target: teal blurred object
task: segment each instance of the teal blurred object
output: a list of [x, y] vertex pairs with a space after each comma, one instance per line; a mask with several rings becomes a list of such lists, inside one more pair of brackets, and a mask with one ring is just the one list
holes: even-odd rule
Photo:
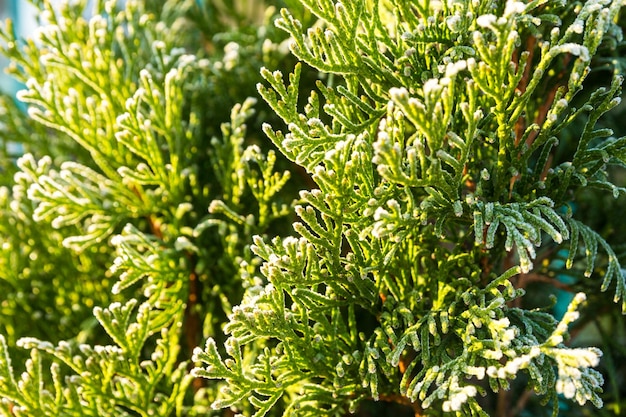
[[[556, 299], [556, 303], [553, 308], [553, 314], [557, 320], [561, 320], [567, 310], [569, 305], [574, 297], [574, 293], [558, 288], [555, 291]], [[568, 257], [569, 253], [568, 249], [561, 249], [558, 253], [558, 257], [552, 262], [555, 269], [564, 270], [565, 261]], [[562, 273], [557, 276], [557, 279], [564, 284], [572, 284], [576, 282], [575, 277]]]
[[[36, 8], [27, 0], [0, 0], [0, 20], [3, 21], [8, 18], [12, 20], [16, 31], [19, 37], [32, 37], [38, 25], [37, 21]], [[4, 68], [8, 65], [8, 61], [4, 56], [0, 56], [0, 90], [5, 93], [14, 95], [21, 87], [19, 83], [4, 73]], [[67, 0], [49, 0], [53, 5], [60, 4]], [[86, 10], [90, 10], [89, 4], [93, 2], [89, 1]], [[120, 0], [119, 3], [123, 3], [124, 0]]]
[[[0, 19], [3, 23], [7, 19], [11, 19], [14, 23], [15, 30], [22, 36], [26, 35], [34, 30], [36, 23], [36, 19], [31, 5], [24, 0], [0, 0]], [[15, 98], [15, 94], [21, 87], [20, 83], [5, 73], [5, 68], [9, 65], [9, 60], [5, 57], [0, 55], [0, 93], [9, 95]], [[17, 157], [23, 153], [21, 145], [12, 143], [7, 140], [5, 150], [10, 155]], [[0, 143], [5, 139], [0, 138]], [[19, 107], [25, 110], [24, 106]]]
[[[19, 36], [28, 36], [32, 34], [37, 25], [33, 6], [27, 0], [0, 0], [0, 19], [3, 21], [8, 18], [13, 21], [15, 29]], [[20, 88], [20, 84], [3, 72], [4, 68], [8, 65], [8, 61], [3, 55], [0, 59], [0, 68], [2, 68], [0, 75], [0, 90], [5, 93], [14, 95]]]
[[[553, 315], [558, 320], [562, 319], [574, 297], [574, 292], [558, 288], [555, 288], [556, 303], [553, 308]], [[552, 267], [556, 270], [562, 271], [565, 270], [565, 262], [569, 255], [569, 251], [566, 249], [560, 249], [558, 254], [552, 262]], [[573, 276], [562, 272], [556, 276], [561, 283], [570, 285], [575, 283], [577, 279]], [[577, 208], [576, 204], [572, 203], [567, 207], [563, 207], [561, 210], [564, 215], [569, 209], [573, 214]]]
[[[18, 38], [32, 38], [38, 25], [38, 21], [35, 7], [27, 0], [0, 0], [0, 21], [4, 22], [7, 19], [12, 19]], [[5, 73], [5, 68], [9, 65], [9, 60], [0, 54], [0, 93], [9, 95], [15, 99], [16, 93], [22, 88], [22, 84], [17, 81]], [[8, 154], [17, 157], [24, 153], [21, 145], [6, 141], [6, 150]], [[18, 107], [26, 112], [26, 107], [23, 103], [16, 100]], [[53, 5], [60, 4], [65, 0], [50, 0]], [[0, 136], [0, 143], [4, 140]], [[125, 0], [118, 0], [121, 3]], [[87, 8], [89, 10], [90, 1]]]

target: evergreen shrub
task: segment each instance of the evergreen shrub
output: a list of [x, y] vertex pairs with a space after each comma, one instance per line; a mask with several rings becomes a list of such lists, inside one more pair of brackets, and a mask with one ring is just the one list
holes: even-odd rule
[[[622, 33], [619, 18], [622, 1], [368, 0], [287, 0], [268, 8], [256, 1], [73, 1], [58, 8], [38, 0], [41, 28], [32, 39], [18, 39], [9, 21], [0, 32], [12, 74], [26, 86], [17, 96], [28, 108], [26, 116], [10, 99], [3, 100], [0, 206], [0, 307], [0, 416], [84, 416], [325, 415], [498, 416], [596, 413], [618, 416], [625, 405], [617, 361], [625, 350], [605, 351], [610, 361], [601, 366], [602, 349], [575, 344], [593, 323], [603, 347], [620, 346], [605, 335], [606, 319], [618, 330], [626, 307], [626, 247], [618, 214], [623, 207], [626, 140], [611, 121], [620, 110]], [[561, 316], [552, 308], [572, 294]], [[544, 296], [549, 288], [563, 291], [558, 300]], [[8, 144], [20, 144], [25, 154], [15, 156]]]

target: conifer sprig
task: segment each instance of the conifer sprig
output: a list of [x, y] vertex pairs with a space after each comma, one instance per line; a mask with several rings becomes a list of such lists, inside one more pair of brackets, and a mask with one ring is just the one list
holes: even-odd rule
[[[623, 299], [625, 278], [613, 252], [602, 238], [562, 208], [576, 200], [574, 191], [606, 181], [604, 187], [617, 197], [621, 189], [607, 180], [606, 163], [618, 163], [620, 156], [601, 159], [602, 148], [621, 144], [604, 129], [594, 130], [600, 116], [616, 105], [621, 78], [617, 76], [609, 88], [592, 94], [578, 110], [571, 105], [582, 91], [589, 65], [604, 36], [613, 29], [620, 2], [590, 1], [576, 7], [557, 1], [525, 2], [458, 1], [446, 2], [301, 1], [320, 21], [307, 30], [285, 9], [277, 24], [293, 37], [292, 51], [300, 60], [334, 77], [303, 100], [298, 88], [301, 66], [284, 81], [281, 72], [262, 71], [268, 85], [259, 85], [259, 92], [286, 124], [286, 133], [264, 126], [265, 133], [283, 153], [310, 173], [318, 188], [302, 192], [294, 237], [267, 242], [257, 237], [253, 249], [264, 261], [261, 270], [268, 283], [235, 307], [225, 328], [235, 361], [218, 353], [212, 339], [193, 356], [204, 365], [194, 370], [195, 375], [228, 381], [231, 387], [212, 406], [234, 405], [243, 398], [265, 398], [273, 404], [281, 394], [286, 415], [327, 415], [356, 410], [360, 401], [388, 399], [412, 406], [417, 415], [486, 415], [476, 397], [507, 389], [520, 372], [528, 373], [531, 387], [548, 401], [559, 395], [600, 406], [601, 375], [593, 369], [602, 354], [596, 349], [571, 349], [562, 344], [585, 294], [576, 296], [561, 324], [546, 314], [513, 307], [525, 293], [511, 282], [534, 269], [539, 254], [569, 243], [569, 269], [578, 258], [578, 244], [582, 238], [586, 275], [593, 273], [599, 245], [609, 254], [603, 289], [615, 278], [617, 285], [615, 300]], [[552, 161], [560, 132], [573, 122], [588, 117], [576, 151], [558, 165]], [[267, 341], [262, 359], [254, 360], [245, 348], [253, 342]], [[261, 374], [249, 375], [228, 365], [250, 360]], [[555, 83], [547, 99], [540, 94], [540, 86]], [[262, 403], [256, 415], [266, 415], [271, 410]]]
[[[187, 357], [208, 335], [215, 335], [224, 317], [241, 297], [244, 287], [255, 286], [259, 261], [250, 250], [253, 234], [265, 234], [272, 225], [290, 212], [290, 199], [281, 195], [290, 174], [279, 170], [276, 154], [256, 145], [245, 124], [253, 117], [255, 100], [245, 98], [254, 91], [254, 84], [243, 85], [232, 63], [238, 59], [227, 46], [208, 60], [210, 33], [202, 33], [197, 19], [207, 18], [210, 7], [192, 1], [144, 2], [131, 0], [120, 6], [116, 1], [76, 2], [56, 8], [48, 1], [39, 2], [42, 25], [34, 40], [18, 40], [9, 23], [2, 31], [6, 53], [13, 62], [12, 72], [26, 84], [19, 97], [28, 104], [30, 118], [46, 128], [55, 141], [68, 144], [69, 153], [47, 156], [48, 148], [31, 146], [32, 153], [19, 159], [14, 189], [2, 191], [2, 210], [12, 206], [18, 214], [15, 221], [2, 221], [2, 235], [11, 224], [20, 226], [2, 252], [2, 266], [15, 246], [34, 260], [40, 256], [48, 262], [32, 273], [41, 281], [56, 273], [71, 281], [58, 287], [57, 299], [79, 312], [83, 301], [94, 314], [69, 332], [51, 336], [52, 343], [36, 337], [0, 336], [0, 414], [10, 416], [81, 416], [184, 415], [201, 413], [216, 386], [207, 387], [189, 374]], [[281, 55], [278, 45], [232, 30], [228, 35], [242, 38], [242, 58], [257, 70], [263, 60], [277, 62]], [[50, 234], [50, 253], [32, 251], [18, 238], [31, 239], [21, 231], [39, 228]], [[73, 284], [80, 288], [86, 278], [102, 283], [97, 305], [77, 290], [65, 290]], [[9, 355], [18, 349], [31, 353], [26, 372], [15, 378]], [[231, 97], [214, 97], [226, 84], [233, 84]], [[55, 261], [77, 265], [64, 276]], [[8, 284], [19, 283], [29, 274], [16, 274]], [[223, 104], [241, 100], [231, 109]], [[224, 16], [208, 17], [216, 21]]]

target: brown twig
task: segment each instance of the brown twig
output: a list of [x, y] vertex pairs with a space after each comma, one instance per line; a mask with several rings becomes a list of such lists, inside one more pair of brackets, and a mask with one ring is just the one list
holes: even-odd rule
[[396, 403], [410, 407], [413, 411], [415, 417], [423, 417], [423, 411], [418, 403], [412, 401], [408, 398], [404, 396], [396, 394], [383, 394], [379, 397], [381, 401], [392, 402]]
[[[536, 42], [536, 39], [533, 35], [526, 39], [526, 46], [525, 50], [529, 52], [527, 63], [524, 69], [523, 75], [516, 89], [522, 94], [525, 92], [531, 77], [532, 62], [534, 54]], [[517, 146], [521, 140], [521, 139], [526, 128], [526, 121], [524, 116], [520, 116], [516, 122], [515, 127], [515, 145]], [[519, 58], [516, 53], [512, 60], [519, 66]]]
[[528, 284], [536, 282], [548, 283], [556, 288], [569, 292], [575, 292], [571, 285], [559, 281], [556, 277], [552, 277], [536, 273], [529, 273], [527, 274], [520, 274], [519, 277], [518, 284], [519, 288], [525, 288]]
[[510, 417], [509, 413], [511, 400], [511, 394], [509, 390], [500, 389], [497, 396], [496, 415], [499, 417]]
[[512, 417], [516, 417], [520, 412], [524, 410], [528, 401], [529, 401], [533, 394], [533, 390], [529, 389], [526, 389], [522, 394], [515, 405], [516, 406], [512, 409], [511, 416]]
[[[566, 85], [565, 81], [567, 71], [564, 69], [558, 73], [553, 82], [553, 87], [547, 91], [546, 98], [539, 107], [534, 120], [535, 125], [542, 126], [554, 101], [557, 91], [562, 87]], [[527, 63], [522, 77], [516, 88], [521, 94], [525, 92], [531, 78], [530, 69], [537, 41], [534, 36], [529, 36], [526, 41], [526, 46], [525, 50], [529, 52]], [[519, 145], [527, 128], [526, 120], [524, 116], [520, 116], [516, 122], [515, 127], [515, 146]], [[526, 139], [525, 143], [529, 148], [538, 136], [541, 129], [531, 131]], [[511, 177], [509, 185], [509, 198], [511, 198], [515, 183], [521, 178], [521, 174]], [[564, 56], [563, 61], [563, 66], [566, 67], [572, 58], [570, 54]], [[512, 60], [519, 65], [519, 57], [516, 52]], [[547, 165], [543, 170], [546, 173], [553, 158], [549, 158]]]

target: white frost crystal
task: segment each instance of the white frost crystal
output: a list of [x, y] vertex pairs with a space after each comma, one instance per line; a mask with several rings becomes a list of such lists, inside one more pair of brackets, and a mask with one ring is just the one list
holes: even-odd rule
[[556, 389], [558, 393], [562, 394], [569, 399], [575, 399], [581, 406], [588, 401], [592, 401], [597, 406], [601, 406], [602, 401], [596, 393], [603, 384], [603, 378], [601, 374], [592, 368], [598, 365], [602, 352], [596, 348], [588, 348], [586, 349], [553, 349], [550, 353], [556, 361], [558, 366], [558, 379], [556, 383]]
[[518, 1], [511, 1], [509, 0], [505, 8], [504, 14], [505, 18], [516, 14], [520, 14], [524, 12], [526, 8], [526, 4], [522, 2]]
[[492, 25], [496, 22], [497, 19], [495, 15], [491, 14], [480, 15], [476, 20], [476, 22], [479, 26], [484, 27], [488, 27]]

